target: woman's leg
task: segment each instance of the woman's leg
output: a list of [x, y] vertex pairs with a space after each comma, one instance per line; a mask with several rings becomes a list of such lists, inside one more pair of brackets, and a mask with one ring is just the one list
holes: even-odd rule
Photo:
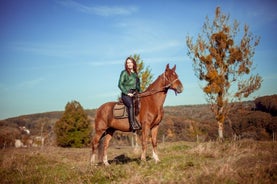
[[122, 100], [124, 104], [127, 108], [128, 118], [130, 125], [130, 129], [133, 130], [139, 130], [140, 128], [136, 122], [135, 119], [134, 108], [132, 98], [130, 96], [123, 94], [122, 95]]

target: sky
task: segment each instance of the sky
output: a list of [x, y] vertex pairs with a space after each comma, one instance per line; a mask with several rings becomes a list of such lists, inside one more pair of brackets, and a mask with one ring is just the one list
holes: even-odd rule
[[172, 67], [176, 64], [179, 77], [184, 87], [184, 92], [176, 96], [173, 91], [169, 91], [164, 106], [200, 104], [206, 103], [205, 96], [200, 88], [200, 84], [193, 71], [192, 60], [187, 55], [186, 36], [192, 36], [195, 40], [201, 31], [206, 16], [213, 20], [215, 9], [218, 5], [224, 14], [229, 14], [231, 21], [235, 19], [239, 21], [241, 26], [247, 24], [253, 34], [261, 37], [260, 43], [256, 48], [253, 60], [256, 69], [252, 73], [259, 73], [263, 78], [262, 88], [253, 94], [252, 98], [267, 95], [277, 94], [276, 72], [277, 66], [277, 43], [276, 34], [277, 18], [277, 1], [261, 0], [227, 0], [128, 0], [41, 0], [0, 0], [0, 120], [12, 117], [29, 114], [64, 110], [66, 104], [71, 101], [76, 100], [86, 109], [95, 109], [105, 102], [116, 101], [120, 95], [120, 91], [117, 85], [120, 73], [124, 68], [124, 61], [129, 55], [139, 54], [145, 65], [149, 67], [155, 79], [164, 72], [167, 63]]

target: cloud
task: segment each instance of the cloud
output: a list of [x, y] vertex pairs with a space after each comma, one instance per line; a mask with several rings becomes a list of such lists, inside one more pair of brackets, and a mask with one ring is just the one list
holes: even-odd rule
[[107, 16], [126, 15], [130, 15], [138, 11], [138, 8], [135, 6], [98, 6], [81, 4], [81, 3], [71, 0], [69, 1], [59, 1], [59, 4], [63, 5], [63, 6], [72, 8], [78, 11], [88, 14], [94, 14], [100, 16]]

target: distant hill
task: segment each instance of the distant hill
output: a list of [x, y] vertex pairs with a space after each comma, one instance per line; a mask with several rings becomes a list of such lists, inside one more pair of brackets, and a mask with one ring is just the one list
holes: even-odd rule
[[[224, 124], [224, 136], [226, 139], [241, 138], [248, 138], [258, 140], [270, 140], [277, 131], [277, 120], [276, 116], [277, 102], [277, 95], [259, 97], [253, 101], [244, 102], [235, 104], [233, 109], [229, 117]], [[158, 141], [200, 141], [215, 140], [217, 137], [217, 125], [214, 116], [209, 107], [209, 105], [205, 104], [201, 105], [165, 106], [165, 114], [160, 126], [158, 137]], [[32, 135], [49, 135], [53, 130], [54, 125], [57, 120], [61, 118], [63, 111], [55, 111], [28, 115], [24, 115], [0, 121], [0, 147], [12, 145], [14, 144], [14, 138], [20, 138], [19, 126], [24, 126], [29, 129]], [[120, 143], [125, 144], [129, 141], [128, 133], [126, 137], [126, 133], [117, 132], [113, 141], [116, 144]], [[86, 111], [91, 122], [93, 125], [96, 109], [86, 110]], [[54, 134], [52, 133], [52, 140], [54, 139]], [[54, 144], [53, 141], [48, 144]]]

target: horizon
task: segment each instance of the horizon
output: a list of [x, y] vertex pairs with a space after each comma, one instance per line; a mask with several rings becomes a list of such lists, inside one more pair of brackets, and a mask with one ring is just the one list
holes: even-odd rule
[[120, 73], [124, 68], [124, 60], [131, 55], [138, 54], [146, 67], [149, 66], [154, 80], [164, 72], [166, 64], [170, 63], [170, 69], [176, 64], [176, 71], [184, 87], [184, 92], [176, 96], [173, 91], [169, 91], [164, 106], [192, 105], [207, 104], [205, 95], [200, 88], [200, 83], [194, 74], [191, 60], [187, 55], [187, 49], [185, 40], [188, 35], [196, 39], [202, 28], [206, 15], [212, 20], [217, 6], [221, 7], [221, 12], [230, 15], [230, 22], [236, 18], [242, 27], [246, 23], [253, 34], [261, 37], [260, 43], [256, 48], [253, 60], [256, 67], [252, 74], [259, 73], [263, 79], [261, 88], [247, 99], [242, 100], [251, 100], [257, 97], [277, 94], [276, 72], [277, 46], [277, 40], [275, 34], [277, 19], [276, 7], [277, 1], [251, 1], [250, 6], [248, 1], [242, 2], [238, 0], [228, 1], [215, 0], [209, 2], [202, 0], [197, 2], [176, 0], [170, 1], [137, 1], [117, 0], [113, 1], [61, 0], [38, 1], [34, 0], [24, 1], [16, 0], [12, 1], [4, 0], [0, 2], [0, 23], [1, 27], [0, 34], [0, 120], [24, 115], [50, 112], [63, 111], [66, 104], [75, 99], [86, 109], [95, 109], [105, 102], [116, 101], [121, 92], [117, 86]]
[[[0, 121], [1, 121], [17, 118], [24, 116], [30, 116], [42, 114], [53, 113], [64, 113], [65, 111], [65, 106], [63, 110], [52, 111], [42, 112], [28, 114], [24, 114], [12, 117], [9, 117], [5, 119], [0, 119]], [[190, 106], [207, 106], [211, 105], [207, 103], [204, 103], [200, 104], [191, 104], [175, 105], [164, 105], [165, 110], [167, 108], [172, 108], [172, 107], [174, 108]], [[239, 102], [231, 102], [231, 104], [234, 103], [241, 103], [254, 102], [255, 99], [251, 100], [247, 99], [244, 100]], [[96, 111], [97, 109], [98, 108], [87, 109], [83, 108], [85, 112], [86, 111]], [[266, 96], [270, 96], [277, 95], [277, 94], [274, 94], [270, 95], [266, 95]], [[72, 102], [70, 101], [68, 102], [66, 103], [68, 103]], [[264, 96], [260, 96], [263, 97], [264, 97]], [[65, 105], [66, 107], [66, 104]]]

